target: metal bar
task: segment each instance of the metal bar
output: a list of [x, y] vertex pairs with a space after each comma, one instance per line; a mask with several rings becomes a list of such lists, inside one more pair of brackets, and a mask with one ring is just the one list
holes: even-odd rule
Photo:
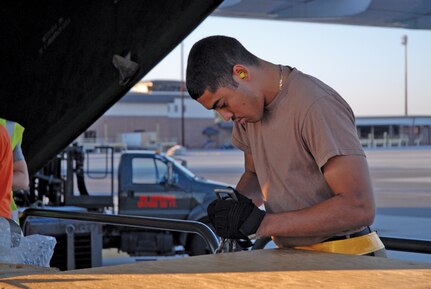
[[[85, 172], [87, 176], [88, 177], [92, 179], [105, 179], [109, 174], [113, 175], [112, 168], [113, 170], [113, 161], [109, 166], [109, 161], [110, 159], [109, 154], [113, 155], [113, 152], [114, 148], [110, 146], [96, 146], [95, 145], [94, 150], [99, 150], [103, 152], [103, 153], [98, 152], [98, 155], [104, 154], [104, 158], [105, 166], [104, 170], [91, 170], [90, 163], [90, 154], [89, 150], [85, 150], [85, 155], [87, 167]], [[98, 175], [100, 176], [95, 176]]]
[[72, 150], [69, 148], [66, 152], [66, 179], [70, 181], [65, 181], [64, 196], [64, 201], [67, 205], [68, 198], [69, 200], [72, 196], [73, 198], [74, 186], [74, 182], [73, 161]]
[[110, 153], [111, 151], [111, 156], [110, 160], [111, 160], [110, 172], [109, 172], [111, 175], [111, 195], [113, 198], [114, 192], [114, 148], [111, 147]]
[[72, 225], [67, 225], [65, 229], [65, 230], [67, 238], [66, 244], [67, 242], [67, 270], [72, 270], [76, 268], [75, 255], [75, 227]]
[[431, 254], [431, 241], [422, 240], [406, 239], [387, 237], [380, 237], [380, 238], [384, 244], [387, 250], [400, 251], [408, 252], [421, 253]]
[[218, 238], [212, 230], [208, 226], [203, 223], [195, 221], [148, 217], [117, 215], [109, 215], [96, 213], [80, 212], [70, 212], [53, 210], [29, 208], [22, 212], [22, 223], [24, 227], [27, 217], [32, 216], [44, 217], [51, 218], [68, 219], [84, 221], [92, 221], [106, 224], [127, 226], [158, 230], [164, 230], [181, 232], [194, 233], [200, 235], [206, 242], [211, 252], [214, 253], [219, 246], [219, 242]]

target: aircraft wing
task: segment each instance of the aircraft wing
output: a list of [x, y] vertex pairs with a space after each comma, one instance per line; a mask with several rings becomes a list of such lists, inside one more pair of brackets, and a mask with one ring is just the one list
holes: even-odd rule
[[263, 1], [259, 0], [225, 0], [212, 15], [217, 16], [240, 17], [249, 18], [322, 23], [342, 24], [387, 27], [415, 29], [431, 29], [431, 1], [427, 0], [267, 0]]

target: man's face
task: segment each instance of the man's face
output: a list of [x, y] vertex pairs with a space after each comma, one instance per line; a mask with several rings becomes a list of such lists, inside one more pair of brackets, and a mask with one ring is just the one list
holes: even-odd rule
[[242, 124], [249, 122], [252, 123], [260, 121], [262, 117], [264, 109], [264, 101], [263, 96], [255, 93], [250, 89], [244, 85], [239, 85], [239, 88], [234, 88], [220, 87], [213, 93], [207, 90], [196, 100], [202, 105], [209, 110], [214, 109], [220, 114], [223, 119], [227, 121], [231, 119]]

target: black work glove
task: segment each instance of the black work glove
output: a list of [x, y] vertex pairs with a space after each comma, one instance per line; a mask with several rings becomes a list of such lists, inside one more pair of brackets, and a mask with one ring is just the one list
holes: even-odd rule
[[209, 204], [207, 211], [209, 219], [216, 231], [217, 235], [223, 238], [236, 239], [248, 239], [248, 236], [256, 233], [265, 215], [265, 212], [259, 209], [253, 204], [252, 200], [246, 197], [233, 189], [237, 197], [238, 201], [231, 199], [218, 199]]

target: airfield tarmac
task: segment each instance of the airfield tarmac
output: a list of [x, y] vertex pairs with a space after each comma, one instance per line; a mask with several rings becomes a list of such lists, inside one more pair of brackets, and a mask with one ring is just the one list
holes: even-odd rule
[[[386, 148], [366, 149], [375, 195], [377, 210], [377, 215], [373, 227], [382, 236], [412, 239], [431, 240], [431, 147], [409, 147], [407, 148]], [[187, 161], [188, 168], [198, 176], [231, 184], [237, 184], [243, 170], [243, 153], [235, 149], [230, 150], [188, 150], [182, 155], [175, 157]], [[389, 252], [390, 257], [408, 260], [431, 262], [431, 254], [418, 254], [399, 252]], [[110, 186], [106, 180], [87, 180], [87, 186], [90, 192], [106, 191]], [[115, 158], [117, 164], [118, 155]]]
[[[366, 150], [366, 152], [375, 193], [376, 203], [379, 213], [387, 215], [405, 216], [412, 217], [424, 217], [431, 218], [431, 148], [418, 148], [414, 147], [409, 149], [380, 149]], [[216, 151], [187, 151], [186, 154], [178, 157], [187, 161], [187, 165], [190, 170], [199, 176], [232, 184], [237, 183], [243, 171], [243, 153], [237, 150], [218, 150]]]

